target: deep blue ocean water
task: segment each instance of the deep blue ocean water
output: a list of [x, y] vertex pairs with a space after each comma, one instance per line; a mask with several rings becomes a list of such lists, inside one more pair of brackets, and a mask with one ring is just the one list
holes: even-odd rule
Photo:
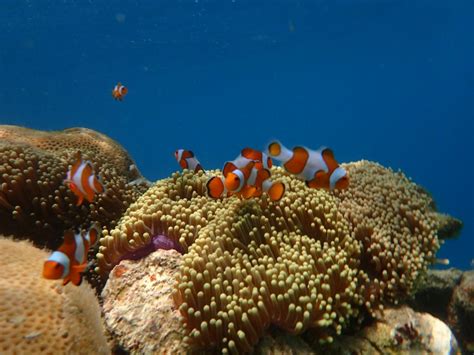
[[[446, 243], [439, 253], [439, 258], [449, 258], [454, 266], [467, 268], [474, 257], [473, 201], [474, 69], [474, 2], [470, 0], [264, 0], [168, 1], [2, 0], [0, 4], [0, 124], [17, 124], [39, 129], [59, 129], [82, 126], [100, 131], [119, 141], [132, 155], [143, 174], [151, 180], [165, 177], [179, 169], [172, 153], [178, 148], [192, 149], [206, 168], [220, 168], [224, 161], [234, 158], [245, 145], [261, 149], [270, 139], [277, 138], [288, 146], [303, 145], [314, 148], [324, 145], [332, 147], [339, 162], [367, 159], [401, 170], [432, 193], [440, 210], [462, 219], [465, 225], [460, 238]], [[130, 89], [123, 102], [113, 101], [110, 91], [119, 80]]]

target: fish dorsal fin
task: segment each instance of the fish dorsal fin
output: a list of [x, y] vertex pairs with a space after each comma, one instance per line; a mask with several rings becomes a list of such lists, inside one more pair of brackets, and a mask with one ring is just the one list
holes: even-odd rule
[[74, 177], [82, 162], [82, 156], [81, 151], [78, 151], [76, 154], [76, 159], [70, 170], [70, 175], [69, 177], [72, 181]]
[[335, 159], [333, 152], [330, 148], [325, 148], [321, 153], [322, 157], [328, 168], [328, 171], [330, 175], [339, 165]]
[[249, 147], [247, 147], [243, 149], [242, 148], [241, 155], [244, 157], [248, 159], [261, 161], [262, 159], [262, 152], [259, 151]]
[[60, 246], [59, 251], [63, 252], [66, 255], [70, 258], [70, 261], [74, 256], [74, 255], [76, 248], [76, 244], [75, 240], [74, 231], [70, 229], [70, 230], [65, 231], [63, 244]]
[[227, 162], [226, 162], [223, 168], [223, 173], [224, 177], [227, 177], [228, 174], [233, 171], [237, 169], [238, 169], [236, 165], [233, 162], [229, 161]]
[[194, 153], [192, 151], [188, 150], [184, 150], [181, 156], [181, 159], [185, 159], [194, 157]]

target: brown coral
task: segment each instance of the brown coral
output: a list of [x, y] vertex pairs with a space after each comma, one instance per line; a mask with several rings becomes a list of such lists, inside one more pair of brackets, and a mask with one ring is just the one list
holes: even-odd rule
[[79, 287], [71, 285], [63, 286], [61, 281], [46, 280], [40, 276], [44, 260], [48, 257], [48, 252], [35, 248], [27, 241], [14, 241], [0, 236], [0, 267], [2, 274], [0, 281], [0, 354], [64, 354], [68, 353], [81, 354], [109, 354], [110, 350], [104, 332], [99, 305], [93, 290], [85, 282]]
[[[86, 128], [73, 128], [62, 131], [50, 132], [39, 131], [20, 127], [2, 125], [0, 129], [0, 218], [2, 222], [0, 229], [1, 233], [13, 234], [18, 237], [29, 237], [38, 245], [45, 245], [53, 249], [60, 244], [63, 231], [68, 228], [99, 221], [100, 225], [113, 226], [126, 209], [147, 187], [132, 182], [142, 179], [132, 160], [123, 148], [107, 136]], [[81, 151], [83, 157], [92, 161], [95, 169], [103, 178], [107, 191], [97, 197], [93, 203], [76, 206], [76, 197], [63, 183], [69, 166], [74, 162], [78, 151]]]
[[272, 176], [286, 184], [286, 194], [279, 202], [270, 202], [267, 197], [244, 201], [234, 197], [218, 200], [207, 198], [205, 191], [206, 175], [187, 172], [160, 181], [131, 206], [116, 228], [105, 233], [98, 257], [99, 271], [105, 274], [128, 252], [136, 250], [148, 243], [154, 234], [163, 234], [180, 243], [185, 252], [175, 299], [183, 316], [190, 342], [200, 347], [213, 348], [234, 352], [250, 351], [271, 323], [292, 333], [301, 333], [309, 328], [320, 341], [331, 341], [335, 335], [340, 334], [351, 318], [356, 318], [366, 310], [372, 313], [385, 302], [394, 302], [409, 291], [415, 278], [434, 258], [434, 254], [439, 246], [437, 238], [438, 223], [431, 198], [403, 175], [369, 162], [346, 164], [351, 180], [350, 189], [335, 193], [307, 188], [303, 182], [287, 174], [280, 168], [273, 168]]

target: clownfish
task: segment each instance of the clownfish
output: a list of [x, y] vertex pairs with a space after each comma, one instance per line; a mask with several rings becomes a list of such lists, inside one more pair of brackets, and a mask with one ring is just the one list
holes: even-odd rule
[[197, 172], [201, 170], [204, 171], [204, 170], [195, 156], [193, 152], [189, 150], [179, 149], [175, 151], [175, 157], [181, 167], [181, 168], [186, 169], [192, 170], [195, 172]]
[[284, 194], [285, 190], [285, 185], [281, 182], [273, 182], [270, 178], [271, 174], [269, 169], [262, 169], [257, 172], [254, 180], [250, 177], [248, 181], [248, 184], [255, 187], [255, 191], [251, 197], [257, 197], [261, 196], [263, 192], [267, 193], [272, 201], [279, 201]]
[[222, 176], [215, 176], [210, 178], [207, 182], [206, 186], [208, 194], [210, 197], [215, 199], [220, 198], [224, 196], [228, 197], [232, 195], [227, 189], [225, 185], [225, 178]]
[[58, 250], [54, 251], [44, 263], [43, 268], [43, 277], [47, 279], [63, 279], [63, 286], [70, 282], [79, 287], [82, 281], [82, 273], [87, 269], [87, 255], [89, 250], [96, 242], [100, 234], [100, 231], [97, 225], [93, 225], [87, 233], [75, 233], [71, 230], [66, 231], [63, 243]]
[[349, 178], [345, 169], [339, 166], [334, 157], [332, 150], [326, 147], [322, 147], [315, 151], [309, 149], [304, 147], [296, 147], [291, 150], [287, 148], [277, 141], [273, 141], [267, 147], [269, 156], [281, 162], [286, 171], [297, 176], [305, 181], [308, 187], [313, 188], [323, 188], [331, 190], [338, 189], [344, 189], [348, 187], [349, 183]]
[[68, 170], [66, 179], [64, 181], [69, 188], [78, 198], [76, 205], [78, 206], [82, 204], [84, 197], [89, 203], [93, 202], [95, 194], [104, 192], [104, 186], [100, 179], [95, 175], [90, 161], [83, 161], [80, 152], [78, 154], [77, 160], [73, 166]]
[[225, 163], [223, 170], [225, 172], [223, 177], [214, 176], [209, 179], [206, 185], [209, 196], [213, 198], [219, 198], [225, 195], [230, 196], [234, 194], [238, 194], [246, 196], [250, 193], [250, 188], [246, 183], [251, 174], [254, 167], [255, 163], [251, 161], [245, 166], [241, 168], [236, 167], [234, 161]]
[[264, 153], [260, 151], [248, 147], [243, 149], [238, 157], [232, 161], [227, 162], [224, 166], [223, 171], [224, 177], [230, 172], [236, 169], [240, 169], [246, 167], [250, 162], [254, 162], [254, 166], [257, 170], [266, 169], [270, 169], [273, 165], [270, 157]]
[[122, 101], [125, 96], [128, 92], [128, 89], [119, 82], [115, 86], [112, 91], [112, 95], [115, 100]]
[[234, 166], [234, 162], [227, 162], [223, 168], [225, 180], [224, 181], [225, 186], [228, 191], [234, 193], [240, 192], [242, 189], [248, 185], [248, 181], [251, 175], [254, 170], [255, 162], [251, 161], [245, 167], [230, 170], [227, 166], [230, 165]]
[[230, 161], [225, 164], [223, 170], [223, 177], [213, 177], [208, 180], [207, 187], [209, 196], [213, 198], [219, 198], [225, 195], [229, 196], [235, 194], [246, 199], [261, 196], [262, 192], [267, 192], [272, 201], [277, 201], [283, 196], [285, 189], [284, 184], [280, 182], [274, 183], [269, 179], [271, 174], [269, 169], [272, 165], [271, 159], [263, 153], [257, 151], [250, 148], [245, 148], [240, 155], [234, 161]]

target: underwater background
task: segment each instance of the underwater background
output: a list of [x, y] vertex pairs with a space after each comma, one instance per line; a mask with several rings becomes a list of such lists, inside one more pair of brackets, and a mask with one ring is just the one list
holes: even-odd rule
[[[439, 258], [449, 258], [453, 267], [469, 268], [474, 255], [473, 223], [474, 79], [474, 2], [470, 0], [446, 1], [347, 0], [327, 1], [266, 0], [172, 1], [35, 1], [5, 0], [0, 3], [0, 124], [15, 124], [43, 130], [83, 126], [97, 130], [114, 138], [127, 149], [144, 175], [151, 180], [163, 178], [180, 169], [172, 153], [179, 148], [192, 149], [205, 168], [221, 168], [224, 162], [232, 159], [247, 145], [261, 150], [272, 138], [280, 139], [286, 146], [302, 145], [315, 149], [322, 145], [332, 147], [339, 162], [367, 159], [403, 172], [431, 192], [440, 210], [463, 220], [464, 227], [459, 239], [445, 243], [438, 254]], [[118, 81], [130, 89], [123, 102], [113, 101], [111, 90]]]

